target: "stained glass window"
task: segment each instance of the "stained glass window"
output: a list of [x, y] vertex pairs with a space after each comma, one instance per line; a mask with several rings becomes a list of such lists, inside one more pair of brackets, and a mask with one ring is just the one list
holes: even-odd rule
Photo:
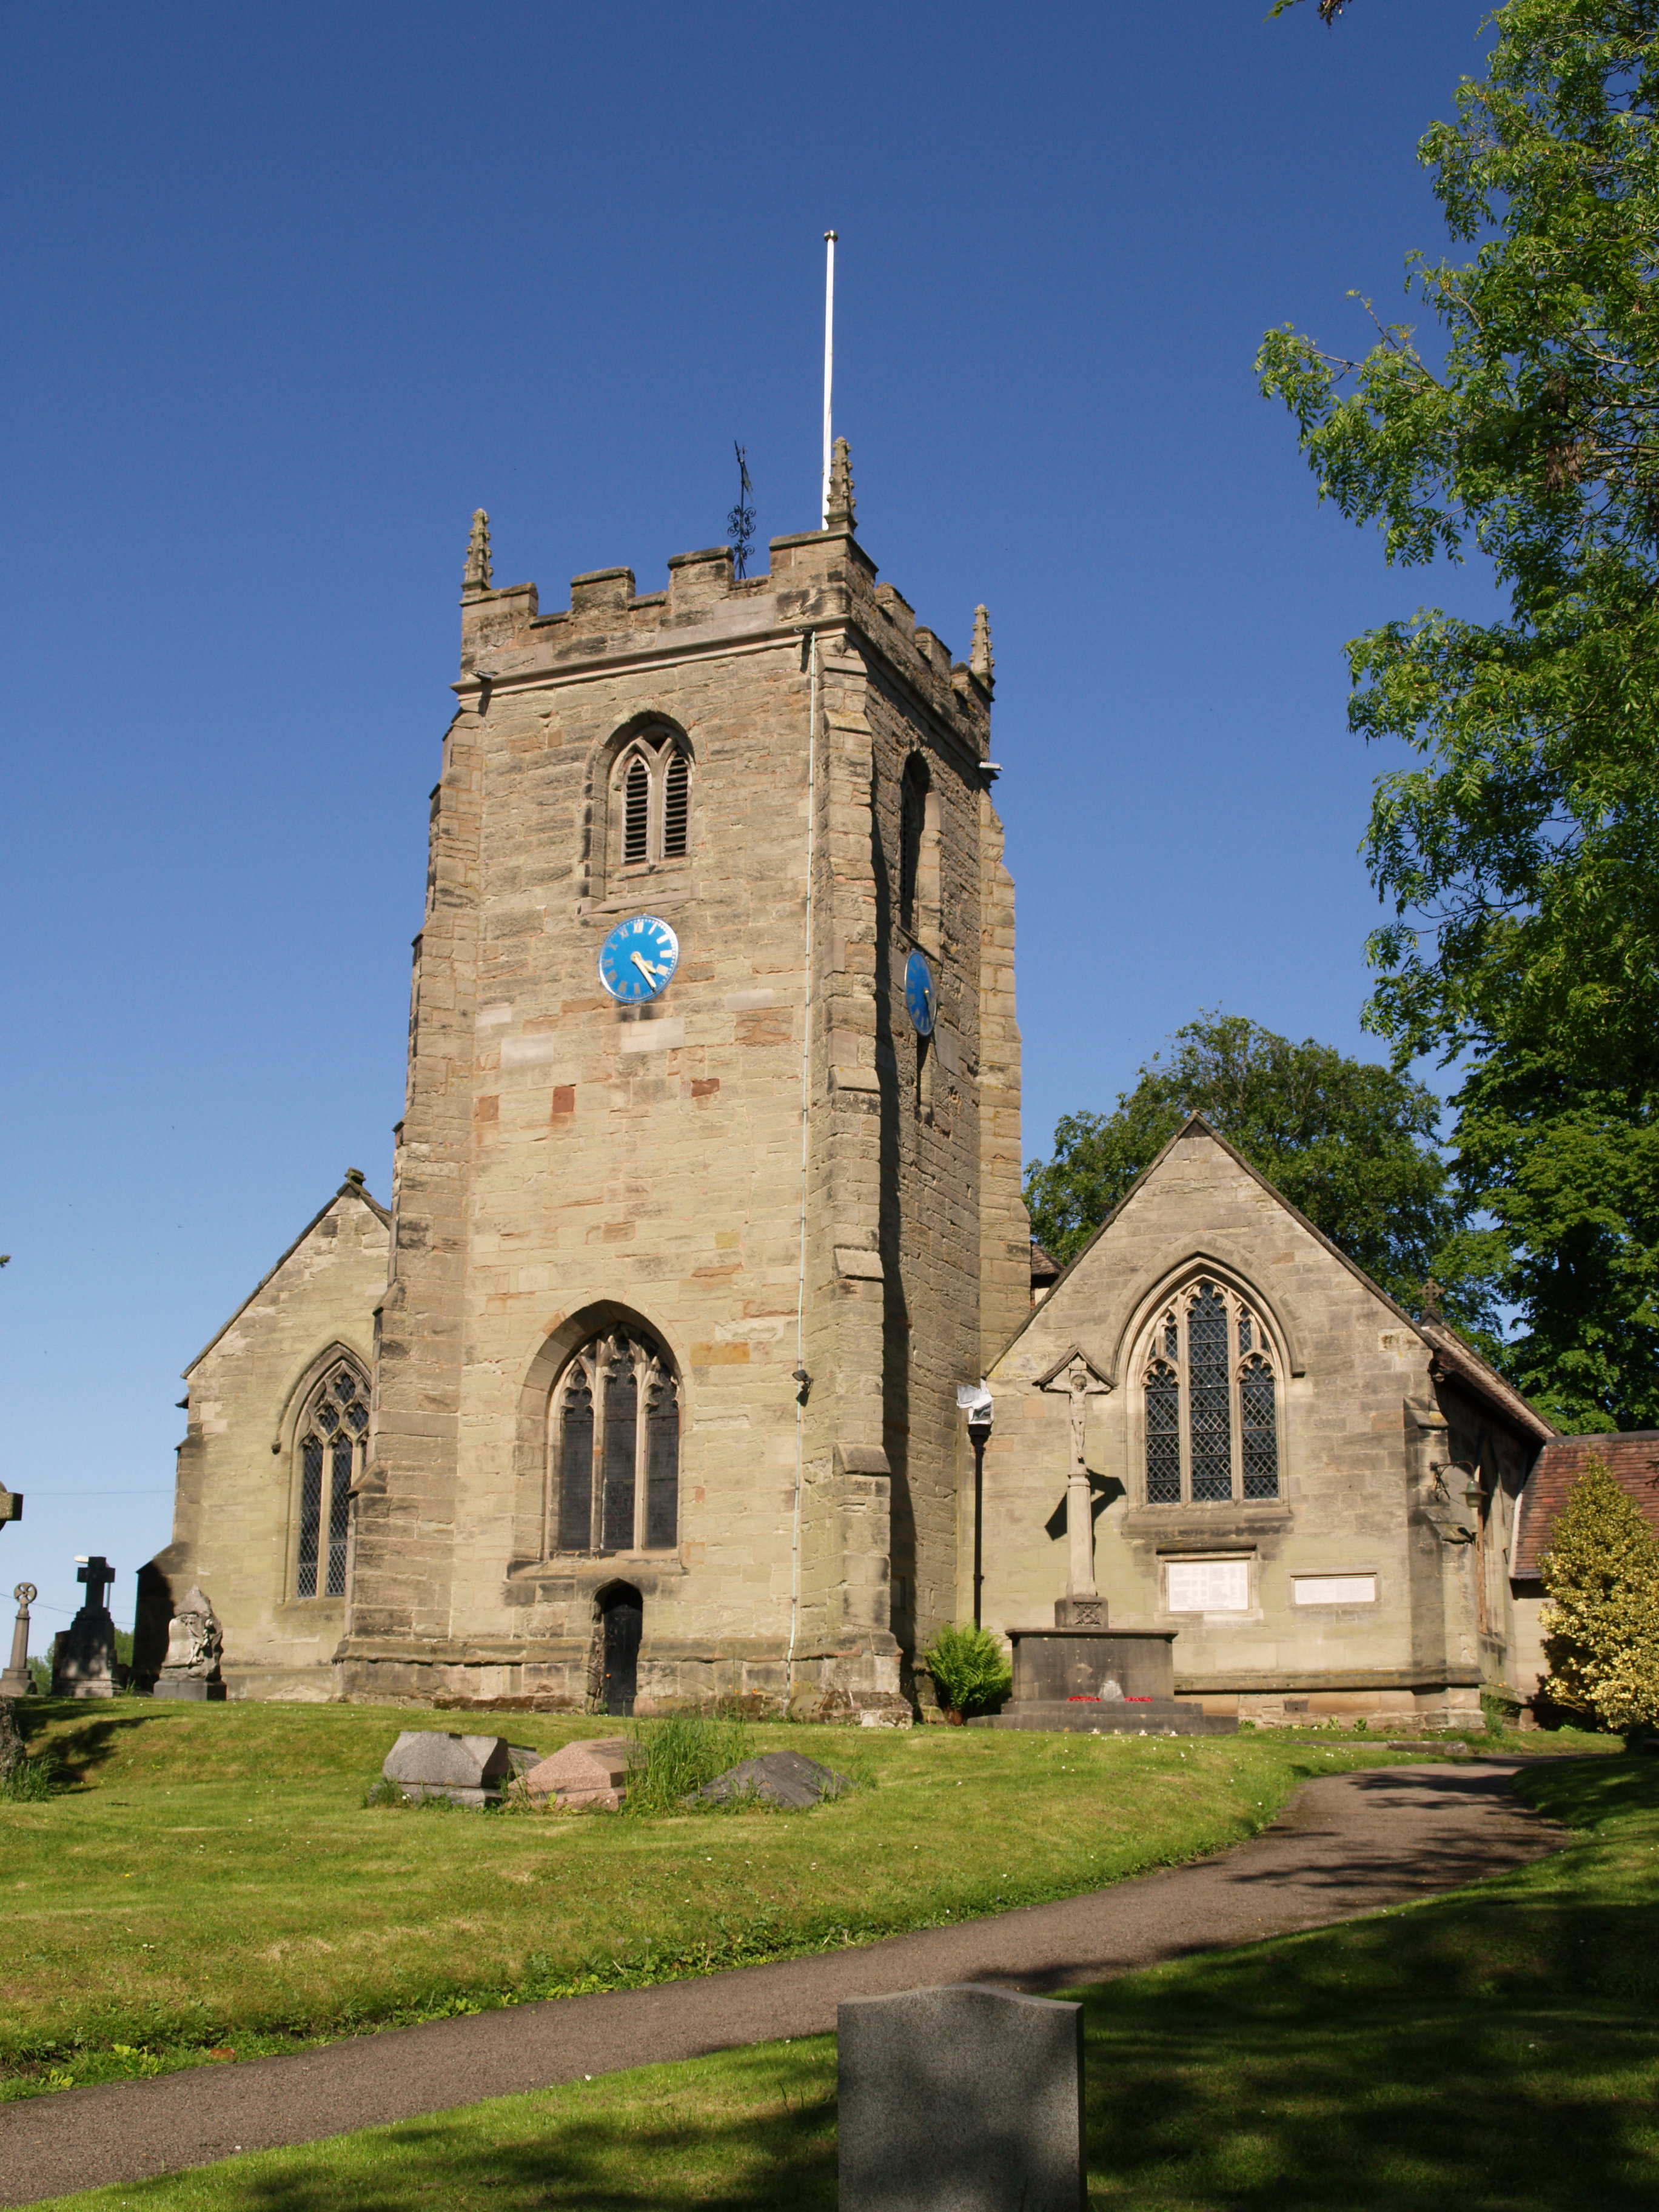
[[550, 1529], [552, 1548], [566, 1551], [631, 1552], [672, 1549], [678, 1541], [679, 1403], [678, 1382], [665, 1354], [643, 1331], [629, 1328], [611, 1331], [584, 1346], [567, 1366], [552, 1395], [549, 1440]]
[[318, 1385], [299, 1425], [300, 1494], [295, 1593], [301, 1599], [345, 1595], [351, 1484], [369, 1421], [367, 1379], [353, 1364], [342, 1361]]

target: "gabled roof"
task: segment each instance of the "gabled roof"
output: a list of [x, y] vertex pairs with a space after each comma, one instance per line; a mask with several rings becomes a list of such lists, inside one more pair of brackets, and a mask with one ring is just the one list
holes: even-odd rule
[[249, 1308], [341, 1200], [353, 1197], [363, 1203], [384, 1226], [390, 1227], [390, 1212], [375, 1200], [367, 1188], [360, 1171], [349, 1169], [343, 1182], [307, 1224], [216, 1332], [180, 1373], [187, 1382], [194, 1370]]
[[1536, 1579], [1558, 1516], [1571, 1486], [1592, 1456], [1601, 1459], [1659, 1536], [1659, 1431], [1556, 1437], [1544, 1445], [1521, 1494], [1520, 1524], [1510, 1570], [1516, 1579]]
[[1040, 1316], [1053, 1326], [1052, 1305], [1072, 1271], [1082, 1262], [1137, 1194], [1159, 1170], [1176, 1144], [1194, 1133], [1204, 1134], [1382, 1304], [1418, 1336], [1433, 1358], [1465, 1387], [1486, 1397], [1498, 1410], [1544, 1440], [1556, 1435], [1552, 1425], [1443, 1322], [1422, 1322], [1411, 1315], [1299, 1209], [1200, 1113], [1191, 1113], [1065, 1268], [1040, 1306], [1034, 1308], [998, 1355], [1000, 1360]]
[[1511, 1385], [1506, 1382], [1443, 1322], [1423, 1320], [1416, 1327], [1434, 1349], [1432, 1366], [1436, 1380], [1449, 1379], [1480, 1395], [1545, 1443], [1557, 1436], [1553, 1425]]

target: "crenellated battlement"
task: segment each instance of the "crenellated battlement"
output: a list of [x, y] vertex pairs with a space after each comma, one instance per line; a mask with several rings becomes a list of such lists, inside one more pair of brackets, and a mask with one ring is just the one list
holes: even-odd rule
[[840, 520], [833, 506], [830, 528], [772, 538], [768, 573], [738, 580], [729, 545], [704, 549], [671, 557], [667, 590], [639, 594], [632, 569], [614, 567], [573, 577], [568, 608], [543, 613], [535, 583], [493, 586], [488, 519], [481, 511], [474, 518], [463, 587], [460, 676], [453, 687], [465, 703], [576, 672], [725, 651], [809, 632], [855, 632], [897, 678], [951, 726], [981, 760], [988, 752], [992, 685], [988, 629], [982, 607], [975, 615], [973, 653], [968, 661], [953, 660], [950, 649], [890, 585], [877, 583], [878, 568], [858, 543], [851, 525], [851, 489], [843, 444], [836, 456], [846, 475]]

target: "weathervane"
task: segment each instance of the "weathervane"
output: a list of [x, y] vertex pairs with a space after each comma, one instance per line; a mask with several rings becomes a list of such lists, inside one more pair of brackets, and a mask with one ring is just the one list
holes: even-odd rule
[[733, 548], [736, 577], [744, 578], [756, 520], [752, 488], [746, 464], [746, 448], [734, 441], [734, 450], [739, 466], [739, 492], [738, 502], [728, 514], [726, 529]]

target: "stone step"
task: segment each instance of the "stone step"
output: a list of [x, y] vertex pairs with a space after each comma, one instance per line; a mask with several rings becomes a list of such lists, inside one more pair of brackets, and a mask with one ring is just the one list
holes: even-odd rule
[[1107, 1734], [1215, 1735], [1237, 1733], [1238, 1724], [1236, 1716], [1206, 1714], [1199, 1704], [1170, 1699], [1093, 1701], [1028, 1699], [1012, 1701], [1000, 1712], [970, 1718], [968, 1726]]

